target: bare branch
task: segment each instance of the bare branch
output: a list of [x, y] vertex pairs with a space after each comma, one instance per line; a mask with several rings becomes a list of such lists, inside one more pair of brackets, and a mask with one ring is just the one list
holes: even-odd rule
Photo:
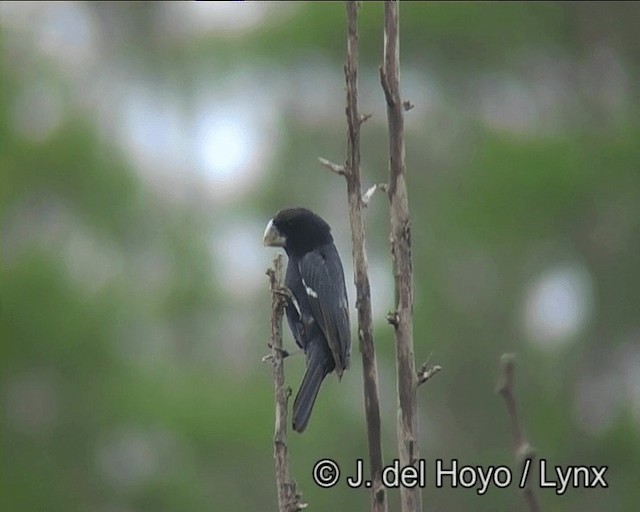
[[337, 174], [342, 176], [346, 176], [345, 166], [334, 163], [324, 158], [320, 157], [318, 159], [321, 164], [326, 168], [331, 171]]
[[365, 245], [365, 229], [362, 210], [370, 198], [369, 191], [365, 200], [362, 195], [360, 156], [360, 126], [370, 115], [361, 116], [358, 112], [358, 70], [359, 48], [358, 21], [358, 2], [350, 0], [346, 2], [348, 24], [346, 64], [344, 68], [346, 84], [346, 112], [348, 129], [346, 175], [350, 223], [352, 238], [352, 252], [354, 264], [354, 280], [357, 292], [357, 299], [359, 346], [362, 359], [364, 398], [369, 454], [372, 512], [386, 512], [388, 508], [386, 490], [382, 483], [382, 472], [383, 462], [377, 368], [373, 336], [371, 296]]
[[283, 361], [287, 353], [283, 348], [282, 339], [282, 319], [287, 298], [291, 293], [282, 283], [282, 256], [278, 254], [273, 263], [273, 268], [269, 268], [266, 272], [269, 278], [272, 299], [271, 318], [271, 339], [269, 345], [272, 353], [264, 357], [262, 361], [270, 361], [273, 366], [273, 370], [275, 393], [275, 418], [274, 453], [278, 499], [280, 512], [295, 512], [306, 508], [308, 504], [301, 502], [301, 495], [297, 488], [296, 483], [290, 478], [287, 438], [287, 410], [288, 400], [291, 394], [291, 388], [285, 388], [285, 378]]
[[[413, 352], [413, 272], [411, 256], [411, 227], [406, 180], [403, 105], [400, 95], [399, 79], [400, 75], [399, 48], [399, 6], [397, 2], [386, 0], [384, 8], [384, 62], [380, 69], [381, 83], [387, 104], [387, 112], [389, 139], [389, 189], [391, 232], [391, 249], [395, 282], [395, 315], [387, 319], [394, 327], [396, 342], [398, 413], [398, 427], [397, 431], [400, 465], [404, 467], [414, 464], [419, 458], [417, 407], [417, 389], [418, 383]], [[422, 499], [419, 485], [412, 488], [400, 486], [402, 512], [416, 512], [422, 509]]]
[[[521, 421], [518, 414], [515, 396], [515, 354], [509, 354], [505, 353], [500, 358], [503, 374], [502, 381], [497, 389], [503, 398], [511, 423], [511, 428], [514, 441], [514, 451], [516, 462], [519, 466], [522, 474], [522, 469], [527, 460], [532, 464], [536, 456], [535, 451], [525, 436]], [[540, 512], [540, 507], [536, 496], [529, 482], [532, 480], [527, 478], [523, 492], [530, 512]]]

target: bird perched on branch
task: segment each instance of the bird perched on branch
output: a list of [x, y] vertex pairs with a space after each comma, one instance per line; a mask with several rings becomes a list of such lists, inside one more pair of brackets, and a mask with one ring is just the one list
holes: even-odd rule
[[318, 215], [305, 208], [292, 208], [279, 211], [267, 224], [263, 240], [264, 246], [283, 247], [287, 254], [288, 262], [284, 283], [292, 293], [286, 305], [286, 314], [291, 331], [298, 346], [302, 348], [306, 356], [306, 371], [293, 405], [293, 430], [303, 432], [307, 426], [314, 403], [323, 380], [330, 373], [335, 370], [339, 378], [348, 367], [350, 354], [350, 328], [347, 296], [341, 260], [332, 238], [330, 226]]

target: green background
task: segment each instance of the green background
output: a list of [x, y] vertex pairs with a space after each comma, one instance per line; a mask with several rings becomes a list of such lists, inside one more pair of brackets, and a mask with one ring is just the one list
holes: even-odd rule
[[[276, 251], [261, 247], [262, 229], [282, 206], [305, 205], [322, 215], [332, 226], [345, 269], [356, 336], [350, 241], [344, 181], [319, 166], [318, 156], [342, 163], [346, 146], [343, 73], [346, 19], [343, 3], [1, 3], [0, 140], [2, 231], [1, 507], [13, 511], [138, 511], [275, 510], [277, 506], [272, 455], [273, 391], [270, 366], [262, 363], [269, 332], [269, 292], [265, 271]], [[420, 451], [431, 469], [435, 458], [482, 466], [514, 463], [508, 418], [496, 389], [502, 352], [517, 352], [517, 397], [530, 441], [551, 465], [607, 465], [608, 489], [571, 489], [560, 498], [550, 488], [537, 492], [545, 511], [635, 510], [640, 500], [640, 233], [639, 3], [432, 3], [408, 2], [401, 4], [401, 87], [415, 108], [406, 114], [406, 158], [413, 229], [416, 361], [442, 364], [443, 371], [419, 390]], [[339, 485], [323, 490], [310, 480], [314, 461], [328, 456], [350, 474], [358, 457], [367, 460], [360, 357], [354, 342], [352, 368], [339, 384], [333, 375], [324, 384], [307, 432], [290, 437], [292, 472], [311, 510], [368, 510], [368, 492]], [[393, 305], [387, 200], [376, 194], [366, 212], [380, 384], [385, 463], [397, 457], [394, 346], [385, 314]], [[362, 128], [364, 186], [387, 180], [386, 108], [376, 72], [382, 56], [382, 3], [365, 2], [361, 14], [360, 111], [374, 115]], [[424, 510], [525, 510], [525, 503], [515, 485], [479, 496], [474, 489], [435, 488], [430, 473], [423, 494]], [[296, 390], [305, 364], [301, 355], [286, 360], [287, 382]], [[390, 510], [399, 510], [398, 490], [389, 491]], [[287, 330], [284, 345], [294, 346]]]

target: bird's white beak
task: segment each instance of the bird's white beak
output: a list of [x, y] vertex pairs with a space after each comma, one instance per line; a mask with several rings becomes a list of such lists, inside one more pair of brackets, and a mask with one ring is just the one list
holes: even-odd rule
[[273, 247], [284, 247], [286, 241], [285, 237], [284, 237], [273, 223], [273, 218], [268, 223], [265, 230], [263, 237], [263, 245]]

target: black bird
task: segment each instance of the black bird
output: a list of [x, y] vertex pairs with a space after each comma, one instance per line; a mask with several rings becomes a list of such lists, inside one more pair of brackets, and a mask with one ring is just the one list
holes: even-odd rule
[[341, 259], [333, 242], [330, 226], [316, 214], [306, 208], [292, 208], [279, 211], [269, 222], [266, 228], [263, 241], [265, 246], [283, 247], [289, 257], [284, 283], [291, 290], [293, 297], [287, 302], [286, 311], [288, 323], [297, 344], [306, 354], [306, 371], [293, 405], [293, 430], [303, 432], [307, 426], [312, 409], [320, 387], [325, 377], [335, 369], [339, 379], [349, 364], [351, 342], [348, 303]]

